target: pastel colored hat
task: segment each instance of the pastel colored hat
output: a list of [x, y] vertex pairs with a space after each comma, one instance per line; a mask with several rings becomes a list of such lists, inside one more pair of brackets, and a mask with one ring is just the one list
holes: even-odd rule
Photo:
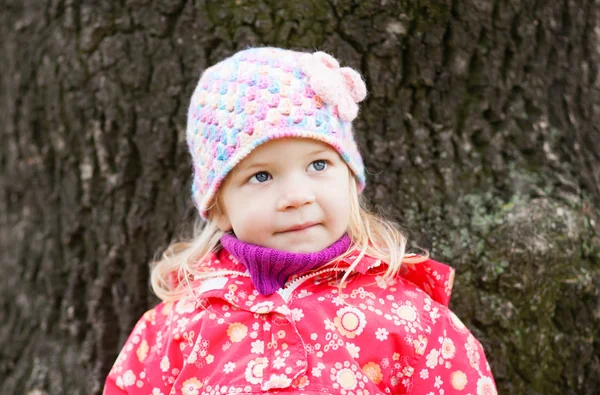
[[192, 189], [193, 200], [204, 220], [220, 185], [230, 171], [259, 145], [276, 138], [297, 137], [316, 139], [328, 144], [338, 151], [355, 176], [359, 191], [364, 188], [365, 180], [363, 161], [353, 136], [352, 123], [358, 113], [358, 103], [366, 97], [366, 86], [359, 73], [348, 67], [340, 67], [336, 59], [323, 52], [307, 53], [270, 47], [262, 47], [243, 50], [205, 70], [192, 96], [189, 108], [186, 134], [194, 170]]

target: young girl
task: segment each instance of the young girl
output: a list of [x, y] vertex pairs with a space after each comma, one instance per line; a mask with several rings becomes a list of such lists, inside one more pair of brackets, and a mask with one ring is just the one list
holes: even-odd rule
[[454, 270], [425, 256], [405, 255], [406, 239], [391, 223], [362, 209], [359, 195], [365, 184], [363, 163], [353, 137], [352, 122], [367, 91], [359, 74], [323, 52], [304, 53], [274, 48], [246, 49], [206, 70], [195, 89], [188, 112], [187, 139], [194, 167], [193, 199], [205, 224], [191, 241], [173, 244], [152, 270], [152, 286], [163, 302], [143, 315], [129, 337], [106, 380], [104, 394], [187, 395], [212, 394], [464, 394], [496, 394], [496, 388], [481, 345], [448, 307]]

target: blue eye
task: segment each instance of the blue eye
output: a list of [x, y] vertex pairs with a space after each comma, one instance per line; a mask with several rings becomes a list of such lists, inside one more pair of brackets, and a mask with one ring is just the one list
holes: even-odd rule
[[261, 171], [252, 176], [249, 181], [251, 183], [263, 183], [269, 180], [271, 177], [269, 173], [264, 171]]
[[319, 172], [324, 170], [327, 166], [327, 164], [325, 160], [315, 160], [317, 161], [313, 161], [310, 166], [315, 170]]

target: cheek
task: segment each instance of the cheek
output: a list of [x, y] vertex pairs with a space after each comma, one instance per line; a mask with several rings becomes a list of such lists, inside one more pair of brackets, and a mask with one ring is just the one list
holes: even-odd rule
[[256, 239], [260, 230], [272, 226], [273, 222], [271, 212], [268, 208], [268, 204], [266, 199], [256, 199], [247, 197], [238, 201], [236, 206], [230, 211], [230, 218], [234, 232], [236, 233], [237, 237], [245, 241], [251, 241]]
[[330, 219], [342, 224], [347, 224], [349, 221], [351, 208], [350, 199], [350, 194], [348, 182], [343, 177], [341, 180], [335, 183], [331, 183], [326, 194], [323, 196], [327, 212]]
[[349, 222], [351, 209], [350, 205], [349, 194], [345, 194], [339, 193], [332, 205], [331, 210], [335, 215], [336, 222], [343, 223], [347, 224]]

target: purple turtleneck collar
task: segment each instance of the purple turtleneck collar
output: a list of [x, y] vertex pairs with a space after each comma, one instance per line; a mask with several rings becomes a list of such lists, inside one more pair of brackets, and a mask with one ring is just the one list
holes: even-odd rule
[[282, 251], [243, 242], [238, 239], [232, 234], [226, 233], [220, 239], [222, 246], [248, 269], [255, 288], [263, 295], [270, 295], [284, 286], [288, 278], [292, 275], [302, 273], [319, 267], [347, 251], [351, 241], [349, 236], [345, 234], [332, 245], [320, 251], [312, 253], [295, 253]]

